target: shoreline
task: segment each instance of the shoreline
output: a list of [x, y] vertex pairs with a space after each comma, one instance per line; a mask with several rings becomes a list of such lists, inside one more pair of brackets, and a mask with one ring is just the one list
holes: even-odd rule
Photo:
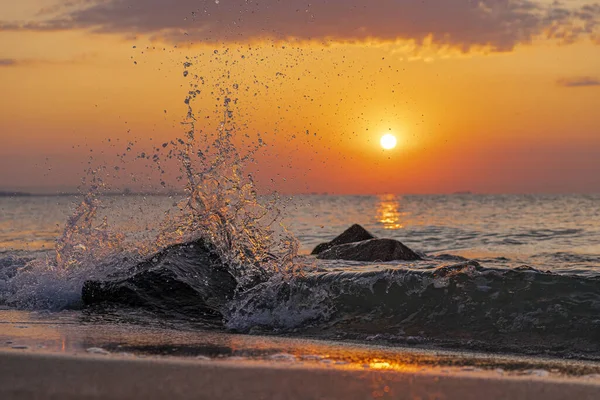
[[586, 376], [597, 376], [600, 383], [600, 362], [575, 358], [562, 358], [549, 355], [529, 355], [506, 352], [500, 353], [477, 350], [440, 348], [427, 345], [390, 344], [373, 341], [368, 343], [349, 340], [337, 340], [309, 336], [262, 334], [244, 334], [203, 328], [182, 322], [176, 327], [146, 320], [127, 322], [109, 316], [87, 315], [77, 311], [65, 311], [57, 313], [33, 312], [13, 310], [0, 310], [0, 351], [16, 351], [31, 354], [68, 354], [77, 356], [94, 354], [93, 348], [110, 357], [134, 357], [148, 359], [197, 359], [226, 361], [255, 362], [271, 364], [281, 361], [298, 365], [324, 365], [360, 369], [365, 367], [390, 370], [424, 370], [458, 372], [465, 369], [475, 370], [500, 371], [504, 374], [524, 375], [533, 371], [546, 371], [547, 375], [579, 377]]
[[374, 399], [385, 398], [408, 399], [420, 398], [435, 399], [517, 399], [540, 398], [548, 400], [569, 398], [584, 399], [596, 399], [600, 394], [599, 382], [572, 378], [553, 378], [533, 376], [501, 376], [479, 371], [445, 374], [428, 371], [403, 371], [359, 370], [345, 367], [304, 366], [283, 364], [271, 365], [249, 362], [227, 362], [181, 359], [137, 359], [115, 356], [20, 353], [14, 350], [0, 352], [0, 399], [92, 399], [96, 398], [111, 399], [164, 399], [212, 399], [216, 398], [239, 399], [328, 399], [333, 398], [356, 399]]
[[175, 329], [162, 326], [133, 324], [103, 319], [89, 321], [78, 312], [40, 313], [0, 309], [0, 398], [4, 400], [21, 399], [216, 399], [387, 399], [521, 399], [538, 398], [548, 400], [571, 398], [596, 399], [600, 397], [600, 362], [477, 352], [429, 349], [420, 347], [395, 347], [294, 337], [249, 335], [192, 329]]

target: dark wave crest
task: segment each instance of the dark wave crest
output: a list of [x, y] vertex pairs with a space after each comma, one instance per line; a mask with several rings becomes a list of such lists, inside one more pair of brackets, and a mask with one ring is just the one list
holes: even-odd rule
[[233, 309], [228, 326], [241, 331], [247, 331], [258, 328], [310, 333], [330, 337], [361, 339], [377, 338], [399, 341], [481, 345], [489, 350], [500, 347], [520, 351], [519, 347], [590, 352], [598, 352], [600, 341], [600, 278], [559, 275], [526, 267], [511, 269], [489, 269], [472, 261], [428, 270], [392, 269], [360, 273], [336, 272], [313, 274], [290, 282], [264, 283], [243, 294]]

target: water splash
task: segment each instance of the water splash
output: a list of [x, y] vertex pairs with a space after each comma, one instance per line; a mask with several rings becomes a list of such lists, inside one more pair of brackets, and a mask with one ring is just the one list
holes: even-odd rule
[[106, 216], [98, 221], [98, 211], [101, 204], [98, 196], [104, 188], [104, 183], [101, 177], [104, 168], [100, 167], [88, 170], [81, 183], [88, 186], [88, 190], [67, 221], [60, 237], [56, 240], [54, 253], [47, 253], [45, 258], [29, 260], [15, 260], [2, 268], [3, 275], [0, 279], [0, 303], [27, 309], [46, 309], [54, 311], [79, 306], [81, 289], [85, 280], [92, 278], [104, 276], [112, 270], [114, 265], [125, 267], [124, 260], [133, 262], [135, 257], [126, 257], [125, 236], [121, 233], [110, 231]]
[[100, 176], [103, 168], [89, 169], [86, 177], [90, 178], [89, 189], [73, 213], [67, 220], [66, 225], [61, 236], [57, 239], [55, 248], [56, 252], [55, 267], [61, 271], [65, 271], [81, 268], [88, 265], [95, 265], [101, 262], [111, 255], [123, 252], [125, 248], [125, 237], [123, 233], [115, 233], [109, 229], [107, 217], [103, 217], [99, 223], [97, 213], [101, 203], [99, 197], [104, 184]]
[[[275, 273], [290, 273], [295, 269], [293, 261], [298, 249], [298, 243], [281, 222], [281, 214], [278, 204], [278, 196], [273, 196], [269, 199], [259, 197], [252, 174], [244, 174], [246, 166], [265, 145], [260, 135], [255, 146], [247, 148], [243, 156], [233, 142], [234, 135], [241, 135], [244, 127], [236, 124], [234, 107], [237, 103], [236, 92], [240, 89], [237, 84], [217, 85], [218, 98], [222, 100], [222, 116], [216, 133], [212, 138], [197, 128], [198, 123], [193, 106], [194, 101], [202, 92], [200, 88], [205, 84], [204, 78], [194, 75], [184, 74], [191, 77], [190, 89], [186, 98], [187, 114], [183, 124], [186, 128], [186, 137], [176, 142], [182, 171], [186, 180], [185, 189], [186, 197], [178, 206], [180, 212], [164, 221], [157, 243], [161, 246], [204, 238], [214, 244], [225, 262], [229, 265], [242, 286], [248, 282], [252, 282], [256, 276]], [[188, 61], [184, 65], [186, 73], [193, 64]]]
[[[282, 223], [278, 195], [259, 196], [252, 174], [245, 173], [247, 164], [254, 161], [255, 154], [267, 146], [259, 135], [254, 145], [244, 148], [243, 155], [234, 142], [235, 137], [244, 134], [245, 124], [237, 124], [235, 115], [239, 85], [221, 80], [213, 85], [207, 96], [217, 96], [221, 118], [216, 131], [206, 133], [201, 128], [194, 109], [195, 101], [201, 94], [206, 79], [192, 72], [193, 64], [189, 58], [184, 64], [184, 74], [191, 82], [185, 101], [187, 113], [182, 125], [185, 129], [185, 135], [162, 146], [178, 161], [185, 197], [178, 204], [174, 213], [168, 212], [160, 224], [156, 237], [144, 243], [137, 237], [129, 238], [123, 233], [110, 230], [108, 219], [99, 217], [100, 197], [109, 186], [103, 181], [107, 168], [103, 166], [89, 169], [84, 178], [86, 194], [67, 221], [63, 232], [56, 242], [55, 254], [42, 260], [35, 260], [16, 267], [13, 275], [5, 281], [0, 302], [22, 308], [40, 308], [56, 310], [78, 305], [84, 280], [101, 279], [109, 274], [129, 267], [147, 255], [171, 245], [203, 238], [214, 244], [222, 259], [238, 282], [238, 292], [273, 277], [288, 277], [298, 273], [300, 268], [294, 261], [299, 244]], [[153, 161], [162, 174], [166, 167], [160, 163], [160, 157], [154, 157]], [[132, 149], [128, 143], [127, 153]]]

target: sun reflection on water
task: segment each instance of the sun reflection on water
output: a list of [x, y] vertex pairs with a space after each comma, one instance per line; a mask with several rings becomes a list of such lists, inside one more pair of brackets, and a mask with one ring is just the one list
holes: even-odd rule
[[404, 226], [401, 219], [407, 214], [400, 211], [400, 201], [396, 195], [387, 194], [379, 196], [379, 202], [377, 206], [377, 221], [383, 224], [384, 229], [393, 230], [402, 229]]

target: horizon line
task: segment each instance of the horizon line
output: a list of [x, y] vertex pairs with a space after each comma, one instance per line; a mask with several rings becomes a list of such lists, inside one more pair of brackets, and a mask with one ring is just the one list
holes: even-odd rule
[[[388, 195], [401, 196], [483, 196], [521, 196], [544, 195], [600, 195], [600, 192], [506, 192], [484, 192], [462, 191], [456, 191], [452, 192], [404, 193], [380, 192], [382, 193], [340, 193], [318, 192], [305, 192], [291, 193], [273, 192], [259, 195], [262, 196], [268, 196], [276, 194], [282, 196], [366, 196], [384, 196]], [[85, 196], [87, 193], [73, 191], [55, 192], [47, 192], [0, 190], [0, 198], [5, 197], [68, 197]], [[183, 195], [186, 193], [177, 191], [168, 192], [152, 191], [146, 192], [142, 191], [138, 192], [130, 191], [109, 191], [98, 194], [101, 196], [174, 196]]]

